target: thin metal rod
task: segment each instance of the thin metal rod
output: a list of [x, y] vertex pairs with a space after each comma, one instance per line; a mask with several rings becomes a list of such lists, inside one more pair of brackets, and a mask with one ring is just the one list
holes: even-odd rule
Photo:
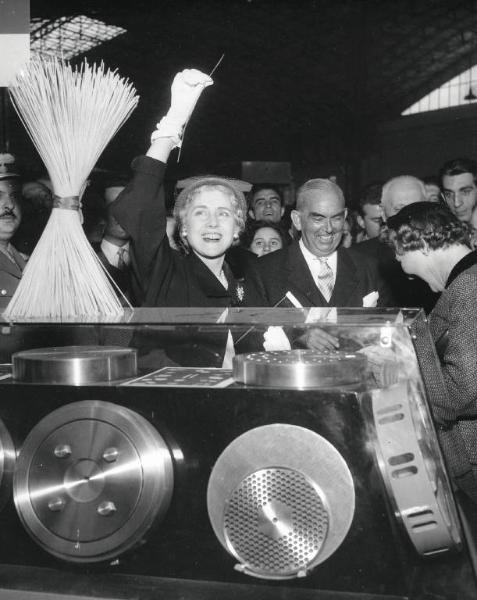
[[209, 75], [209, 77], [212, 77], [213, 73], [214, 73], [221, 63], [224, 57], [225, 57], [225, 53], [223, 53], [216, 64], [212, 70]]
[[[225, 53], [223, 53], [216, 64], [211, 71], [209, 75], [210, 78], [216, 70], [218, 68], [222, 61], [225, 56]], [[177, 163], [179, 163], [181, 155], [182, 147], [180, 147], [179, 150], [177, 157]], [[182, 134], [182, 140], [184, 139], [186, 127], [187, 127], [188, 121], [187, 122], [184, 126], [184, 128]]]

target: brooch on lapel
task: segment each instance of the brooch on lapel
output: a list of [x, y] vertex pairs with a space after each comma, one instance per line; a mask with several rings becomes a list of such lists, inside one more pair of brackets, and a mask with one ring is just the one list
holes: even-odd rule
[[245, 294], [244, 287], [240, 283], [236, 285], [236, 295], [238, 302], [242, 303]]

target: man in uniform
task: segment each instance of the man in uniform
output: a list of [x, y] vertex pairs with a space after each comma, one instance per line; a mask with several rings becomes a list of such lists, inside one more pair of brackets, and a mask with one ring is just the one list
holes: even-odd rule
[[21, 210], [20, 205], [21, 187], [18, 175], [10, 171], [2, 171], [0, 175], [0, 311], [6, 308], [17, 287], [26, 263], [26, 257], [15, 249], [10, 241], [21, 223]]

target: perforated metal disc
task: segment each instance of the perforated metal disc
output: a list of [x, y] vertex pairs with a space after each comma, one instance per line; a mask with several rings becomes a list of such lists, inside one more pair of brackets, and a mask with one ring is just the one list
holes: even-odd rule
[[346, 537], [354, 515], [355, 497], [352, 476], [343, 458], [334, 446], [323, 437], [308, 429], [286, 424], [274, 424], [252, 429], [233, 440], [224, 450], [214, 466], [209, 480], [207, 498], [209, 517], [216, 536], [227, 551], [240, 561], [239, 569], [251, 575], [269, 579], [284, 579], [303, 575], [334, 553]]
[[85, 401], [67, 405], [53, 412], [42, 420], [30, 433], [21, 449], [14, 477], [14, 499], [18, 514], [30, 535], [48, 552], [65, 560], [76, 562], [92, 562], [105, 560], [116, 556], [138, 543], [152, 524], [167, 510], [173, 490], [173, 468], [171, 455], [163, 439], [146, 419], [127, 408], [100, 401]]
[[359, 382], [363, 379], [366, 365], [366, 357], [362, 354], [338, 351], [322, 352], [311, 350], [290, 350], [282, 351], [259, 352], [238, 355], [233, 358], [233, 376], [236, 381], [250, 385], [269, 386], [298, 389], [321, 387], [331, 387]]
[[328, 529], [328, 512], [316, 487], [305, 475], [290, 469], [271, 468], [260, 470], [246, 477], [235, 490], [226, 506], [224, 520], [226, 542], [239, 559], [257, 574], [285, 576], [307, 569], [308, 565], [314, 561], [323, 545]]

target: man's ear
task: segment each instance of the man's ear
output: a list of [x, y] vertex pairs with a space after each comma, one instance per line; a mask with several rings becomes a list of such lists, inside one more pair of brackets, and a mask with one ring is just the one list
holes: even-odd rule
[[364, 230], [365, 229], [365, 225], [363, 217], [359, 214], [357, 214], [356, 219], [358, 224], [360, 228]]
[[290, 214], [293, 224], [298, 231], [301, 231], [301, 219], [300, 212], [294, 209], [295, 210], [292, 210]]
[[255, 220], [255, 217], [253, 209], [249, 209], [248, 212], [249, 217], [253, 220]]
[[281, 208], [280, 215], [281, 219], [283, 217], [285, 210], [285, 206], [282, 206]]

